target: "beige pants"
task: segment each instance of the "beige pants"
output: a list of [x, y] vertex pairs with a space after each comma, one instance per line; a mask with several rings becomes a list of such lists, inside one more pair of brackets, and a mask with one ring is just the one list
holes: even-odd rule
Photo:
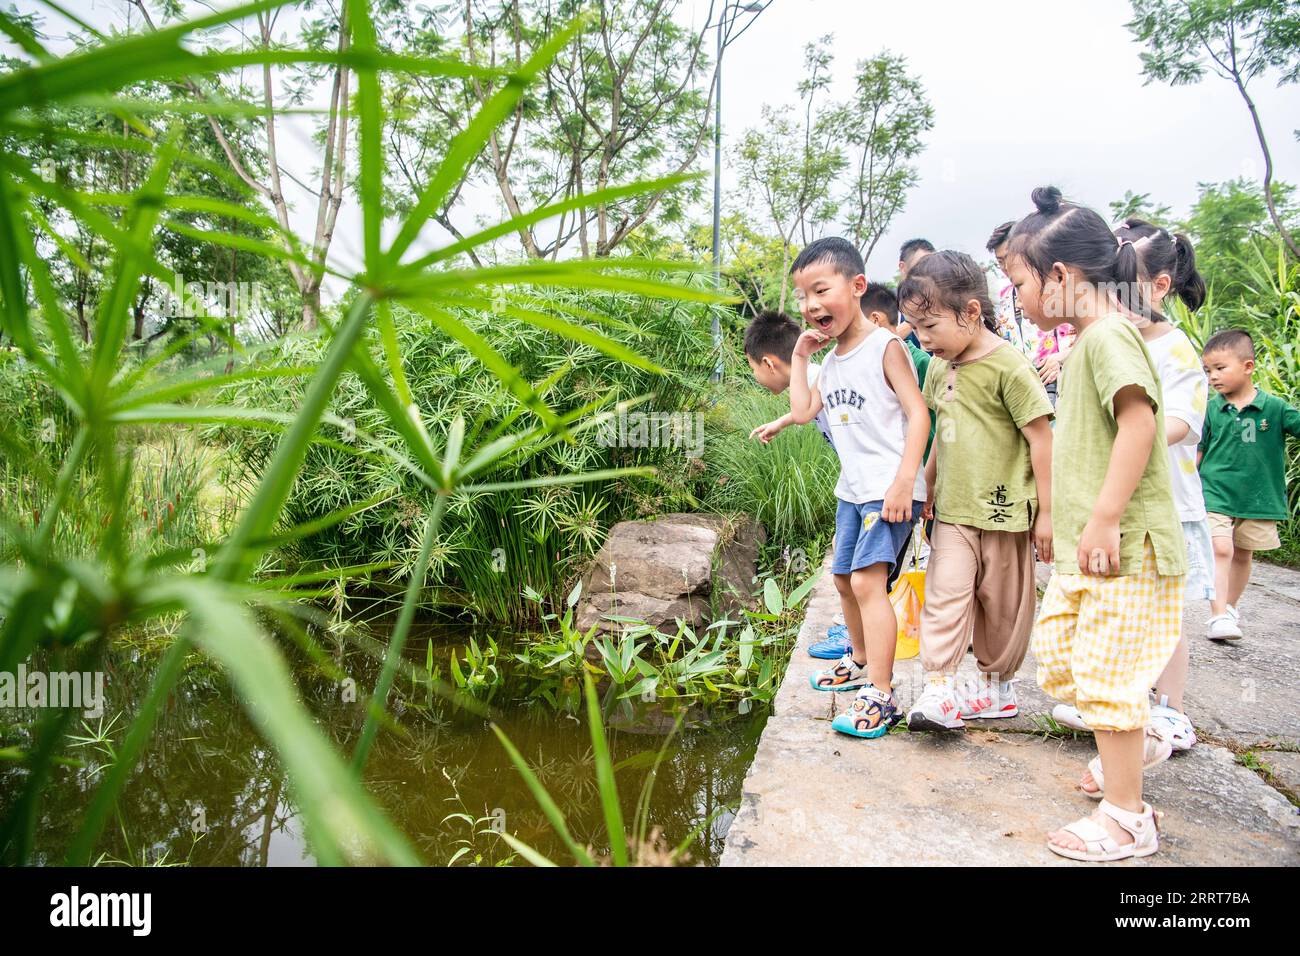
[[1035, 558], [1031, 532], [997, 532], [936, 521], [933, 532], [921, 620], [920, 649], [923, 667], [927, 673], [954, 674], [972, 639], [979, 670], [1009, 681], [1024, 661], [1034, 620], [1036, 603]]

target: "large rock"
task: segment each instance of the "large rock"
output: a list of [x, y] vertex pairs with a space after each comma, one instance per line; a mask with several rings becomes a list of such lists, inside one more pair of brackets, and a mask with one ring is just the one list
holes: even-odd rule
[[646, 621], [668, 632], [675, 631], [678, 617], [697, 630], [745, 606], [753, 607], [754, 581], [759, 546], [767, 539], [763, 527], [747, 517], [732, 520], [716, 516], [678, 513], [645, 520], [620, 522], [612, 529], [583, 582], [582, 597], [578, 608], [577, 627], [584, 631], [596, 624], [603, 632], [615, 631], [623, 625], [605, 618], [612, 615]]

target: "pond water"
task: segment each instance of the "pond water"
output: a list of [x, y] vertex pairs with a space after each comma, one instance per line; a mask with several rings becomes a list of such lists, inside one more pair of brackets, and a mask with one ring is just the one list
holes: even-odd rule
[[[251, 724], [222, 675], [197, 656], [173, 696], [95, 851], [103, 863], [274, 866], [313, 865], [314, 861], [276, 757]], [[491, 865], [509, 860], [511, 849], [492, 830], [505, 829], [559, 863], [572, 862], [482, 714], [473, 713], [399, 676], [390, 707], [402, 732], [382, 731], [367, 765], [366, 784], [427, 864]], [[689, 863], [716, 864], [768, 709], [756, 704], [750, 712], [697, 713], [670, 741], [655, 778], [648, 820], [669, 849], [690, 837]], [[519, 703], [508, 683], [490, 704], [490, 714], [528, 761], [560, 807], [577, 841], [601, 853], [607, 847], [587, 724], [544, 703]], [[44, 797], [33, 862], [58, 863], [72, 838], [108, 759], [99, 742], [75, 744], [68, 753], [88, 764], [87, 768], [57, 767]], [[663, 747], [671, 721], [661, 712], [609, 704], [607, 726], [624, 816], [630, 822], [655, 754]], [[107, 665], [105, 718], [74, 727], [73, 735], [120, 741], [152, 674], [154, 658], [117, 650]], [[338, 683], [302, 659], [295, 666], [304, 702], [341, 751], [349, 754], [364, 721], [363, 705], [345, 700]], [[429, 648], [445, 675], [451, 650], [462, 646], [470, 635], [459, 629], [427, 628], [411, 635], [409, 662], [422, 671]], [[359, 698], [374, 685], [379, 650], [350, 644], [326, 651], [356, 683]], [[0, 763], [0, 815], [6, 815], [21, 785], [23, 771]], [[30, 743], [14, 724], [0, 713], [0, 745]]]

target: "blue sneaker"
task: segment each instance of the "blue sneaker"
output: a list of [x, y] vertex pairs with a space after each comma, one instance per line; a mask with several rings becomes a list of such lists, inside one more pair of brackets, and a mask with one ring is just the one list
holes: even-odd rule
[[886, 734], [903, 716], [901, 708], [892, 694], [886, 694], [868, 683], [859, 692], [849, 710], [835, 717], [831, 724], [834, 730], [849, 735], [862, 738], [877, 738]]
[[846, 625], [842, 624], [833, 624], [827, 631], [827, 635], [825, 639], [810, 646], [808, 650], [809, 656], [819, 659], [832, 660], [837, 660], [852, 652], [851, 642]]

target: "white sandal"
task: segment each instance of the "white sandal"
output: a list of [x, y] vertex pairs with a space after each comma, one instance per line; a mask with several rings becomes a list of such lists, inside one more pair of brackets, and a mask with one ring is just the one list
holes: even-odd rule
[[1102, 862], [1149, 856], [1159, 849], [1159, 820], [1163, 815], [1144, 802], [1140, 813], [1125, 811], [1102, 799], [1099, 810], [1135, 838], [1132, 844], [1119, 845], [1104, 826], [1086, 817], [1061, 829], [1084, 841], [1085, 849], [1081, 850], [1060, 846], [1049, 841], [1048, 848], [1058, 855], [1075, 860], [1089, 862]]
[[[1149, 726], [1146, 730], [1144, 738], [1143, 772], [1169, 759], [1173, 750], [1171, 742], [1156, 730]], [[1096, 791], [1088, 791], [1080, 785], [1078, 789], [1086, 796], [1094, 800], [1102, 800], [1104, 796], [1104, 781], [1101, 761], [1099, 756], [1089, 761], [1087, 768], [1098, 788]]]

